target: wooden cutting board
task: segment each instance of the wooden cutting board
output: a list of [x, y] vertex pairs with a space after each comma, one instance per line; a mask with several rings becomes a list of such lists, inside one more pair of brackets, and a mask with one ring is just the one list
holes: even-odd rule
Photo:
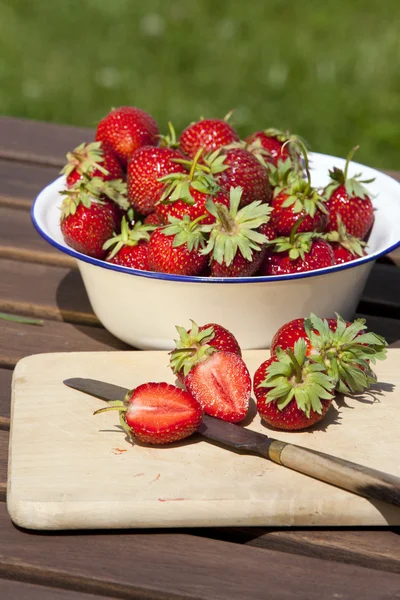
[[[14, 371], [12, 397], [12, 415], [7, 505], [12, 520], [22, 527], [45, 530], [95, 528], [226, 526], [297, 526], [400, 525], [400, 509], [377, 501], [370, 501], [255, 456], [238, 454], [214, 445], [196, 436], [182, 443], [159, 448], [134, 446], [128, 442], [119, 427], [117, 413], [111, 412], [93, 416], [95, 410], [105, 405], [102, 401], [66, 387], [62, 382], [68, 377], [90, 377], [130, 388], [146, 381], [166, 381], [174, 383], [166, 352], [134, 352], [60, 353], [34, 355], [21, 360]], [[328, 453], [400, 476], [400, 349], [389, 349], [387, 360], [375, 366], [380, 385], [361, 398], [341, 398], [331, 409], [323, 422], [310, 431], [295, 433], [271, 431], [262, 425], [253, 407], [246, 426], [280, 439]], [[268, 354], [266, 350], [244, 352], [244, 358], [252, 374]]]

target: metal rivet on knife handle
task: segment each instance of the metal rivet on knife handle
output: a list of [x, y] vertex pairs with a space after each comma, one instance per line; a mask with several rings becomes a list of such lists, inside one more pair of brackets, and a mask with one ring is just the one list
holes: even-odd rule
[[287, 444], [281, 441], [273, 440], [269, 446], [268, 452], [268, 456], [270, 460], [281, 465], [282, 465], [281, 456], [282, 451]]

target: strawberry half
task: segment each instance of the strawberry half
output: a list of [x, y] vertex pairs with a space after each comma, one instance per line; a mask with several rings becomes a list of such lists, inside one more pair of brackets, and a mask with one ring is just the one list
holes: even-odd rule
[[129, 106], [124, 106], [111, 110], [99, 123], [96, 132], [96, 141], [101, 141], [111, 149], [120, 162], [124, 168], [135, 150], [140, 147], [146, 145], [156, 145], [158, 141], [159, 129], [153, 117], [141, 109]]
[[141, 385], [132, 391], [128, 393], [124, 401], [118, 404], [96, 411], [95, 414], [115, 410], [120, 411], [120, 422], [125, 431], [130, 435], [134, 437], [135, 441], [146, 444], [162, 444], [179, 441], [193, 434], [200, 424], [202, 417], [202, 409], [199, 403], [186, 391], [164, 382], [149, 382]]
[[322, 420], [331, 405], [334, 395], [335, 384], [333, 380], [327, 373], [324, 365], [310, 361], [306, 356], [306, 341], [300, 338], [294, 345], [293, 351], [289, 349], [285, 352], [279, 348], [275, 355], [260, 365], [255, 373], [253, 385], [255, 395], [257, 399], [257, 409], [262, 419], [275, 428], [288, 430], [299, 430], [307, 428]]
[[239, 136], [228, 122], [230, 116], [230, 112], [224, 120], [218, 119], [203, 119], [188, 126], [182, 133], [179, 140], [181, 150], [190, 157], [194, 157], [201, 147], [207, 152], [212, 152], [235, 141], [239, 141]]
[[296, 342], [301, 338], [305, 341], [307, 354], [312, 361], [323, 364], [335, 383], [337, 391], [344, 393], [357, 393], [369, 388], [371, 384], [377, 381], [369, 363], [385, 359], [387, 343], [384, 338], [367, 330], [364, 319], [357, 319], [351, 323], [344, 321], [338, 314], [336, 319], [321, 319], [312, 313], [308, 319], [296, 319], [286, 324], [279, 329], [274, 336], [271, 345], [271, 354], [276, 355], [279, 348], [283, 350], [293, 349]]
[[111, 250], [106, 257], [107, 262], [141, 270], [149, 270], [148, 259], [148, 242], [150, 238], [150, 233], [157, 227], [154, 225], [146, 225], [138, 221], [130, 228], [124, 216], [121, 221], [121, 231], [119, 235], [115, 235], [104, 243], [103, 250]]
[[187, 331], [184, 327], [176, 326], [179, 336], [179, 340], [174, 340], [176, 348], [171, 352], [170, 367], [179, 380], [183, 382], [184, 378], [195, 365], [200, 362], [206, 360], [216, 351], [224, 351], [233, 353], [242, 356], [241, 349], [237, 340], [233, 334], [225, 328], [218, 324], [214, 323], [207, 324], [200, 327], [192, 320], [192, 328]]
[[234, 353], [222, 351], [216, 351], [206, 360], [198, 363], [189, 371], [184, 380], [185, 385], [190, 394], [199, 402], [207, 414], [231, 422], [238, 422], [244, 419], [248, 410], [251, 391], [251, 378], [248, 370], [242, 358]]
[[326, 231], [337, 230], [339, 226], [337, 216], [339, 215], [346, 228], [348, 234], [361, 239], [365, 239], [373, 224], [374, 220], [374, 209], [368, 191], [363, 184], [371, 183], [375, 179], [364, 180], [360, 180], [361, 174], [356, 174], [352, 178], [348, 178], [348, 171], [350, 162], [358, 146], [356, 146], [347, 156], [345, 168], [344, 172], [336, 167], [329, 171], [331, 182], [324, 190], [324, 195], [327, 199], [326, 206], [329, 212], [329, 218]]
[[94, 177], [98, 177], [106, 181], [124, 178], [124, 172], [119, 162], [110, 149], [105, 146], [100, 142], [93, 142], [88, 144], [83, 143], [66, 155], [68, 162], [60, 172], [66, 175], [66, 179], [67, 187], [70, 188], [86, 175], [90, 178]]

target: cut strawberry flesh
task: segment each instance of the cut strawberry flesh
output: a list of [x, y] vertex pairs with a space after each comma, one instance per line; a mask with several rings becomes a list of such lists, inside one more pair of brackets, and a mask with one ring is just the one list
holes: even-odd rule
[[198, 402], [187, 392], [167, 383], [158, 383], [150, 382], [137, 387], [131, 396], [125, 418], [127, 423], [139, 441], [147, 443], [164, 443], [183, 439], [195, 431], [200, 423], [202, 416], [202, 409]]
[[194, 398], [200, 403], [207, 414], [231, 422], [239, 422], [247, 415], [251, 390], [251, 380], [249, 372], [243, 360], [236, 354], [222, 351], [214, 353], [211, 357], [195, 366], [185, 378], [185, 385]]

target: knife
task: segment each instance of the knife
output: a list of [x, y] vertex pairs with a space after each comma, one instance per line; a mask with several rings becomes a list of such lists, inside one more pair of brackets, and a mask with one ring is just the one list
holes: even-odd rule
[[[268, 436], [219, 419], [204, 415], [197, 432], [206, 438], [238, 452], [255, 454], [268, 459], [278, 464], [367, 498], [378, 500], [395, 505], [400, 507], [400, 478], [380, 471], [327, 454], [274, 439]], [[122, 387], [93, 379], [81, 378], [70, 378], [62, 382], [67, 386], [105, 401], [123, 400], [129, 390]]]

